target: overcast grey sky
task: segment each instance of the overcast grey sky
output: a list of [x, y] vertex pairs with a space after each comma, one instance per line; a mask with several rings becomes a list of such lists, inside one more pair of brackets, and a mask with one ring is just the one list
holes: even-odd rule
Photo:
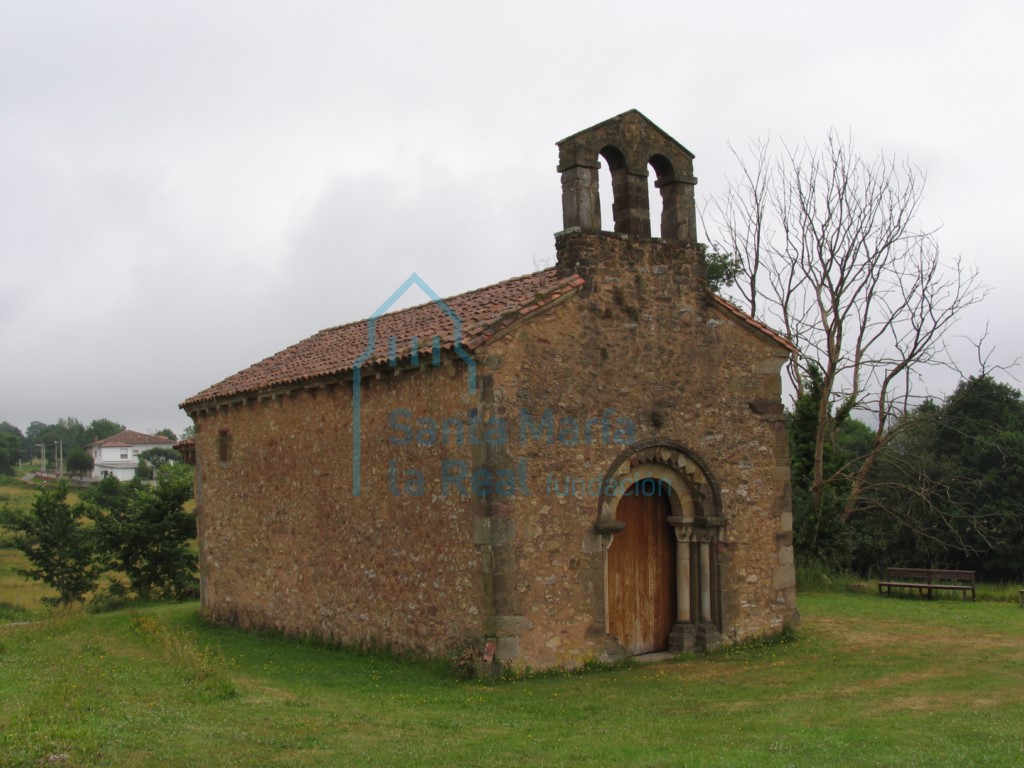
[[[635, 106], [694, 153], [700, 206], [738, 170], [728, 148], [759, 136], [820, 144], [830, 128], [852, 133], [860, 152], [905, 154], [929, 175], [922, 216], [950, 258], [960, 253], [996, 291], [961, 326], [964, 334], [977, 334], [991, 318], [990, 340], [1002, 361], [1023, 354], [1019, 214], [1024, 211], [1020, 34], [1024, 28], [1024, 4], [1017, 2], [601, 2], [274, 2], [5, 0], [0, 8], [0, 418], [25, 429], [32, 420], [112, 418], [142, 432], [188, 425], [178, 401], [324, 327], [366, 317], [414, 270], [443, 296], [525, 273], [550, 260], [561, 217], [555, 141]], [[937, 379], [928, 386], [941, 395], [956, 382]]]

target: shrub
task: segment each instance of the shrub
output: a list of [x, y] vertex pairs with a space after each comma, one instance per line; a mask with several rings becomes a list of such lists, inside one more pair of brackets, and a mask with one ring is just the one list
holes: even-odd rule
[[31, 568], [17, 569], [17, 573], [31, 579], [42, 581], [57, 590], [59, 596], [43, 598], [47, 604], [67, 606], [82, 599], [95, 588], [103, 569], [96, 556], [96, 544], [94, 532], [81, 523], [82, 509], [80, 505], [71, 506], [67, 501], [68, 485], [62, 482], [40, 491], [28, 512], [17, 512], [5, 507], [3, 523], [14, 533], [13, 545], [25, 554], [31, 564]]

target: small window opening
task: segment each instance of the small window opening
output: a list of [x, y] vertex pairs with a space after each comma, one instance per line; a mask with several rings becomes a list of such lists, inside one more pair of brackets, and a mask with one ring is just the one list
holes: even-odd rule
[[218, 451], [219, 461], [224, 462], [230, 461], [231, 457], [231, 435], [229, 431], [225, 429], [221, 429], [218, 434]]

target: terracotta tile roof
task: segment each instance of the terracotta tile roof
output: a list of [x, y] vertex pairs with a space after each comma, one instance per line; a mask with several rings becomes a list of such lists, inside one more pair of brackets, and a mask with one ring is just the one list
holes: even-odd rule
[[166, 443], [168, 448], [173, 445], [173, 441], [162, 435], [150, 435], [131, 430], [126, 430], [122, 432], [107, 438], [90, 444], [89, 447], [93, 446], [122, 447], [136, 445], [163, 444]]
[[[179, 407], [186, 409], [196, 405], [346, 373], [359, 365], [371, 365], [411, 359], [415, 340], [418, 354], [429, 361], [436, 336], [439, 349], [449, 351], [455, 349], [455, 330], [452, 318], [431, 301], [422, 305], [386, 314], [375, 319], [375, 344], [371, 353], [367, 355], [369, 319], [326, 329], [186, 399]], [[444, 299], [445, 303], [462, 322], [462, 347], [471, 351], [517, 320], [538, 310], [583, 285], [583, 279], [577, 275], [561, 276], [552, 268]]]
[[754, 330], [768, 337], [778, 343], [792, 353], [797, 351], [796, 347], [787, 339], [765, 324], [757, 320], [732, 303], [716, 294], [711, 293], [712, 304]]

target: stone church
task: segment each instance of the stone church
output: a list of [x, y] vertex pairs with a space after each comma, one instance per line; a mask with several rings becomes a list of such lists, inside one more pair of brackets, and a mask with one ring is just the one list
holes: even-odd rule
[[[564, 228], [555, 235], [557, 266], [442, 300], [415, 274], [404, 287], [424, 290], [431, 301], [320, 332], [186, 399], [181, 406], [194, 421], [202, 612], [212, 620], [427, 656], [468, 655], [484, 665], [539, 669], [655, 652], [701, 650], [780, 630], [797, 620], [787, 442], [779, 372], [794, 348], [784, 339], [708, 289], [702, 248], [696, 241], [693, 154], [634, 109], [558, 142]], [[653, 171], [661, 198], [661, 237], [651, 237], [648, 177]], [[613, 196], [614, 231], [603, 231], [599, 194]], [[611, 171], [611, 189], [598, 189], [601, 162]]]

